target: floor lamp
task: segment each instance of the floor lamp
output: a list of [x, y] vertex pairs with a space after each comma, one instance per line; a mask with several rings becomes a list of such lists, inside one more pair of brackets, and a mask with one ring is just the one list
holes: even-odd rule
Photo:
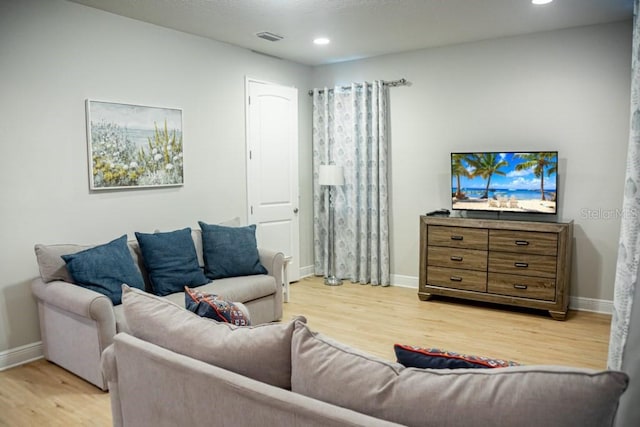
[[325, 277], [324, 285], [335, 286], [342, 285], [342, 280], [335, 276], [334, 225], [334, 206], [335, 204], [332, 189], [332, 187], [344, 185], [344, 174], [341, 166], [333, 165], [319, 165], [319, 184], [325, 187], [325, 190], [329, 192], [329, 207], [328, 214], [329, 218], [328, 237], [328, 272]]

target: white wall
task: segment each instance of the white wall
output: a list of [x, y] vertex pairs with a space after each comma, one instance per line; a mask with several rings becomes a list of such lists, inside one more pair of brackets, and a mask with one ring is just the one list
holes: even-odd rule
[[578, 297], [605, 300], [612, 300], [616, 256], [620, 222], [614, 211], [621, 207], [629, 120], [631, 41], [631, 21], [478, 42], [392, 55], [314, 68], [312, 81], [316, 87], [346, 84], [352, 81], [407, 78], [412, 86], [390, 88], [391, 134], [392, 273], [396, 281], [417, 285], [419, 240], [418, 231], [418, 215], [441, 207], [450, 208], [449, 157], [451, 151], [495, 150], [500, 151], [536, 150], [558, 150], [560, 157], [559, 210], [558, 221], [575, 220], [575, 243], [571, 294]]
[[[239, 216], [246, 219], [245, 140], [245, 76], [299, 88], [301, 179], [301, 226], [303, 238], [310, 241], [311, 221], [310, 174], [304, 165], [310, 163], [310, 105], [307, 93], [310, 86], [310, 67], [271, 58], [225, 44], [143, 23], [61, 0], [13, 0], [0, 2], [0, 180], [1, 185], [0, 248], [0, 352], [39, 341], [36, 307], [30, 291], [30, 282], [38, 273], [33, 247], [35, 243], [101, 243], [134, 231], [168, 230], [197, 225], [198, 220], [213, 222]], [[84, 102], [87, 98], [157, 106], [177, 107], [183, 110], [185, 185], [179, 188], [89, 193]], [[312, 264], [310, 244], [302, 249], [301, 266]]]

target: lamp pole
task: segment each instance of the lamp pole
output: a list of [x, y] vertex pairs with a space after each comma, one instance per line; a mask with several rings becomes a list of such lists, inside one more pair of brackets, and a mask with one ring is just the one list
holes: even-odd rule
[[342, 280], [335, 275], [335, 247], [334, 216], [335, 202], [334, 187], [344, 184], [344, 175], [342, 167], [335, 165], [320, 165], [319, 172], [319, 184], [325, 187], [328, 192], [329, 203], [328, 216], [328, 254], [328, 270], [324, 281], [325, 285], [334, 286], [342, 285]]

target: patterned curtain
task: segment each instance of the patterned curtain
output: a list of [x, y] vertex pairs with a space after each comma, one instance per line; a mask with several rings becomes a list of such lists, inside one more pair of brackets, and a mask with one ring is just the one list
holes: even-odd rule
[[321, 164], [335, 164], [343, 167], [345, 184], [339, 187], [334, 187], [333, 194], [335, 204], [334, 221], [335, 275], [340, 278], [366, 284], [389, 286], [390, 282], [388, 189], [387, 178], [388, 137], [387, 133], [388, 107], [387, 87], [379, 80], [372, 83], [353, 83], [350, 88], [313, 89], [313, 161], [314, 183], [314, 227], [315, 275], [326, 275], [328, 267], [328, 194], [318, 183], [318, 169]]
[[640, 426], [640, 383], [640, 320], [640, 285], [638, 287], [640, 255], [640, 48], [640, 29], [638, 25], [638, 16], [640, 0], [634, 0], [633, 40], [632, 49], [631, 106], [630, 138], [629, 140], [620, 237], [616, 270], [612, 323], [610, 338], [608, 368], [625, 371], [631, 378], [629, 388], [622, 397], [616, 418], [616, 426]]

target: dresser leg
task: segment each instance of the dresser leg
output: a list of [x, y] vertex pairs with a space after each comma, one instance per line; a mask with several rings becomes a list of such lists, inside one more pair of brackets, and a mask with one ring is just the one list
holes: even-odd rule
[[419, 293], [418, 296], [421, 301], [427, 301], [431, 299], [432, 298], [432, 294], [426, 293]]
[[564, 312], [560, 311], [555, 311], [549, 310], [549, 313], [554, 320], [563, 321], [566, 319], [567, 312], [565, 310]]

